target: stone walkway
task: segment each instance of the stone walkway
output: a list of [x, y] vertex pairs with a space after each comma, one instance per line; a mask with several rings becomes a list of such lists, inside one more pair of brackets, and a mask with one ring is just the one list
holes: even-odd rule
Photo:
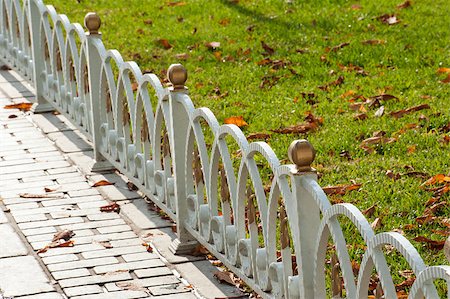
[[[12, 71], [0, 71], [0, 193], [0, 297], [49, 299], [70, 298], [85, 299], [120, 298], [220, 298], [229, 297], [238, 298], [241, 294], [236, 288], [218, 283], [213, 276], [215, 269], [205, 257], [177, 256], [170, 253], [168, 246], [175, 237], [170, 223], [148, 208], [147, 204], [137, 192], [128, 190], [126, 179], [118, 173], [98, 174], [89, 172], [92, 150], [88, 141], [75, 130], [62, 116], [49, 113], [34, 115], [14, 109], [4, 109], [4, 105], [32, 101], [34, 96], [31, 87]], [[55, 234], [64, 230], [71, 230], [76, 234], [71, 238], [73, 246], [52, 248], [38, 254], [38, 250], [50, 244]], [[100, 207], [113, 202], [117, 202], [121, 208], [120, 214], [100, 212]], [[96, 187], [91, 185], [101, 180], [107, 180], [115, 185]], [[148, 251], [143, 242], [152, 246]]]

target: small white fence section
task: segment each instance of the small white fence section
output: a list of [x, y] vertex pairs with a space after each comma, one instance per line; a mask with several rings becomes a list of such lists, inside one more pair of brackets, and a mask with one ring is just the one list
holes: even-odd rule
[[[88, 33], [80, 25], [71, 23], [65, 15], [57, 14], [53, 6], [46, 6], [39, 0], [0, 0], [0, 57], [34, 85], [37, 95], [36, 113], [56, 109], [67, 117], [93, 143], [97, 170], [115, 167], [123, 173], [176, 223], [178, 238], [172, 248], [176, 253], [188, 252], [199, 242], [264, 298], [324, 298], [328, 297], [367, 298], [371, 276], [376, 272], [380, 281], [374, 298], [397, 298], [396, 288], [383, 249], [387, 245], [402, 256], [415, 275], [415, 281], [409, 290], [409, 298], [439, 298], [433, 281], [440, 278], [450, 283], [450, 266], [427, 266], [409, 241], [399, 233], [391, 232], [376, 234], [362, 213], [352, 204], [331, 204], [317, 182], [315, 171], [311, 167], [315, 154], [313, 147], [305, 140], [294, 141], [287, 151], [293, 165], [281, 165], [273, 150], [264, 142], [249, 143], [240, 129], [233, 125], [220, 125], [209, 108], [195, 108], [184, 85], [187, 79], [187, 72], [181, 64], [169, 66], [168, 75], [171, 86], [165, 89], [155, 74], [143, 74], [135, 62], [125, 62], [117, 50], [105, 50], [100, 32], [100, 18], [94, 13], [87, 14], [85, 20]], [[343, 231], [337, 217], [348, 219], [359, 233], [365, 244], [359, 272], [355, 274]], [[330, 250], [335, 251], [331, 271], [325, 271]], [[262, 172], [270, 172], [270, 189], [263, 184]], [[260, 161], [264, 161], [269, 166], [262, 169]], [[231, 142], [239, 153], [231, 152]]]

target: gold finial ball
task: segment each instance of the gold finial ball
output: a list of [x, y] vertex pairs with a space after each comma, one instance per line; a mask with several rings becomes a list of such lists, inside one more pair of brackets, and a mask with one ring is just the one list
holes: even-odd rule
[[183, 65], [181, 64], [171, 64], [167, 72], [167, 75], [170, 82], [175, 90], [178, 89], [184, 89], [185, 83], [187, 80], [188, 74], [187, 76], [187, 71]]
[[98, 34], [98, 31], [101, 25], [101, 20], [97, 13], [93, 12], [88, 12], [90, 13], [87, 13], [84, 20], [85, 26], [88, 30], [89, 30], [90, 34]]
[[312, 145], [305, 139], [300, 140], [296, 140], [291, 143], [288, 149], [288, 156], [291, 162], [296, 165], [298, 170], [302, 171], [303, 170], [311, 170], [311, 165], [314, 160], [316, 151]]

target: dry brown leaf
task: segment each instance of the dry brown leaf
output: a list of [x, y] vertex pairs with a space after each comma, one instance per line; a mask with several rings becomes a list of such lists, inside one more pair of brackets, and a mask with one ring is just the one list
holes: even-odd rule
[[233, 286], [235, 285], [235, 283], [233, 279], [234, 277], [233, 273], [228, 271], [222, 271], [218, 270], [213, 273], [213, 276], [217, 278], [218, 279], [220, 283], [226, 283]]
[[167, 6], [171, 7], [182, 6], [186, 5], [186, 2], [182, 1], [172, 1], [174, 2], [169, 2], [168, 1]]
[[382, 225], [381, 220], [380, 218], [376, 218], [371, 224], [371, 228], [374, 230], [381, 228]]
[[180, 60], [187, 60], [189, 58], [189, 54], [185, 53], [178, 53], [180, 54], [176, 54], [175, 57]]
[[0, 70], [5, 71], [11, 70], [11, 68], [7, 65], [2, 65], [1, 67], [0, 65]]
[[327, 51], [325, 52], [333, 51], [331, 52], [336, 52], [341, 49], [351, 44], [349, 42], [345, 42], [343, 43], [342, 43], [338, 45], [333, 47]]
[[133, 182], [128, 181], [127, 184], [126, 184], [129, 191], [137, 191], [139, 190], [137, 186], [132, 183]]
[[173, 47], [167, 39], [158, 39], [157, 42], [167, 50], [172, 48]]
[[450, 177], [443, 174], [436, 174], [423, 183], [421, 186], [432, 185], [436, 184], [449, 183], [450, 181]]
[[351, 4], [351, 9], [354, 10], [361, 10], [362, 8], [363, 7], [359, 4], [353, 4], [352, 6]]
[[363, 44], [370, 45], [374, 45], [385, 44], [386, 42], [385, 40], [371, 39], [372, 40], [368, 40], [362, 41]]
[[7, 117], [10, 119], [17, 118], [18, 116], [14, 114], [12, 114]]
[[52, 240], [52, 242], [58, 241], [58, 240], [62, 239], [66, 241], [69, 241], [74, 235], [75, 237], [75, 233], [71, 230], [65, 229], [67, 230], [60, 231], [55, 234]]
[[414, 106], [409, 108], [391, 112], [390, 115], [396, 118], [400, 118], [407, 114], [418, 111], [426, 109], [430, 109], [430, 108], [429, 104], [422, 104], [420, 105]]
[[444, 79], [439, 82], [444, 83], [446, 83], [444, 84], [450, 83], [450, 74], [448, 74], [448, 76]]
[[412, 6], [412, 2], [409, 0], [407, 0], [401, 4], [396, 7], [399, 9], [403, 9], [408, 8]]
[[123, 281], [119, 281], [121, 282], [116, 282], [115, 285], [119, 288], [123, 290], [136, 291], [142, 291], [146, 292], [148, 290], [142, 286], [137, 282]]
[[20, 103], [6, 105], [5, 104], [4, 109], [18, 109], [22, 111], [26, 112], [30, 110], [33, 104], [31, 103], [27, 103], [24, 102]]
[[317, 128], [317, 125], [313, 123], [305, 123], [307, 124], [303, 124], [295, 125], [279, 129], [275, 129], [271, 130], [273, 132], [283, 134], [303, 134], [313, 130]]
[[53, 242], [49, 244], [43, 248], [37, 251], [38, 255], [40, 253], [45, 253], [48, 249], [52, 248], [63, 247], [73, 247], [74, 245], [74, 241], [72, 240], [68, 240], [70, 241], [60, 242]]
[[53, 192], [57, 190], [55, 189], [53, 189], [48, 187], [44, 187], [44, 191], [47, 192]]
[[243, 116], [234, 116], [224, 119], [224, 123], [227, 124], [233, 124], [239, 127], [247, 126], [248, 124], [243, 118]]
[[425, 209], [424, 214], [425, 215], [433, 215], [440, 209], [445, 206], [447, 206], [447, 202], [443, 201], [443, 202], [436, 203]]
[[427, 247], [428, 247], [431, 249], [441, 250], [443, 248], [445, 241], [446, 240], [439, 241], [433, 240], [423, 236], [418, 236], [413, 239], [414, 240], [418, 242], [425, 243], [426, 243]]
[[209, 254], [210, 253], [203, 245], [199, 244], [191, 251], [190, 255], [195, 256], [204, 256]]
[[247, 136], [247, 140], [249, 140], [262, 139], [266, 140], [270, 138], [271, 136], [271, 134], [265, 133], [260, 133], [256, 132], [258, 133], [252, 133]]
[[420, 216], [415, 219], [415, 220], [417, 223], [422, 225], [433, 221], [437, 218], [432, 215], [422, 215], [424, 216]]
[[412, 146], [408, 146], [407, 151], [408, 154], [411, 154], [415, 152], [416, 150], [416, 145], [410, 145]]
[[400, 21], [395, 14], [386, 14], [379, 16], [377, 19], [384, 23], [388, 25], [394, 25], [400, 23]]
[[20, 192], [19, 197], [24, 198], [65, 198], [62, 196], [57, 196], [49, 194], [37, 194], [25, 193], [21, 193]]
[[228, 18], [224, 18], [220, 20], [219, 21], [218, 23], [223, 26], [226, 26], [230, 24], [230, 19]]
[[104, 186], [113, 185], [116, 183], [112, 183], [106, 180], [101, 180], [96, 182], [91, 186], [93, 187], [97, 187]]
[[273, 48], [268, 45], [263, 41], [261, 41], [261, 45], [264, 50], [266, 51], [268, 55], [273, 55], [275, 51]]
[[211, 42], [205, 43], [205, 46], [209, 49], [213, 50], [219, 48], [221, 44], [220, 42], [216, 42], [215, 41]]
[[328, 91], [330, 86], [339, 86], [344, 83], [344, 78], [343, 76], [339, 76], [335, 81], [333, 81], [321, 86], [318, 86], [318, 88], [324, 91]]
[[385, 174], [385, 175], [391, 179], [396, 180], [400, 179], [401, 175], [397, 173], [396, 175], [392, 170], [387, 170]]
[[333, 186], [323, 187], [322, 190], [328, 195], [343, 195], [350, 191], [357, 190], [360, 188], [362, 184], [351, 184], [353, 185], [349, 185]]
[[100, 211], [103, 212], [114, 212], [119, 213], [120, 211], [120, 205], [116, 203], [113, 203], [100, 207]]
[[367, 217], [369, 217], [373, 216], [374, 213], [376, 209], [376, 205], [375, 204], [366, 209], [361, 212]]
[[367, 114], [365, 113], [359, 113], [361, 114], [354, 115], [353, 118], [355, 120], [364, 120], [368, 118]]
[[438, 68], [437, 73], [450, 73], [450, 68], [442, 67], [440, 68]]
[[106, 241], [99, 241], [98, 244], [102, 245], [104, 248], [109, 249], [113, 248], [113, 247], [110, 242]]

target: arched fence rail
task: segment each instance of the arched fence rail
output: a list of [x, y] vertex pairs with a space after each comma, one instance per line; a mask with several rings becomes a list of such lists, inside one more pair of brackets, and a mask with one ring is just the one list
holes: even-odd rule
[[[415, 280], [409, 290], [408, 298], [439, 298], [434, 282], [439, 279], [444, 280], [449, 290], [450, 266], [427, 266], [411, 243], [399, 233], [391, 232], [376, 234], [362, 213], [352, 204], [331, 204], [318, 184], [315, 171], [311, 166], [315, 156], [314, 148], [305, 140], [294, 141], [287, 150], [292, 165], [281, 165], [273, 150], [264, 142], [249, 142], [239, 128], [233, 125], [220, 125], [212, 112], [207, 108], [195, 108], [185, 87], [187, 72], [181, 64], [171, 65], [167, 73], [171, 87], [165, 88], [155, 74], [143, 74], [136, 62], [123, 60], [119, 52], [105, 49], [99, 30], [101, 23], [100, 18], [94, 13], [87, 14], [85, 19], [86, 33], [80, 24], [71, 23], [65, 15], [58, 14], [55, 9], [39, 0], [0, 0], [0, 57], [35, 86], [37, 97], [36, 113], [56, 109], [68, 118], [94, 145], [95, 160], [94, 169], [100, 170], [115, 167], [125, 175], [176, 223], [178, 239], [172, 245], [173, 251], [181, 253], [190, 251], [199, 242], [233, 272], [264, 298], [364, 298], [368, 298], [370, 281], [374, 273], [378, 274], [379, 281], [373, 298], [398, 298], [389, 263], [383, 250], [387, 245], [402, 256], [413, 272]], [[359, 272], [355, 275], [343, 228], [338, 220], [344, 218], [354, 226], [364, 243]], [[331, 287], [326, 269], [330, 247], [336, 253], [331, 259]], [[270, 190], [265, 190], [261, 172], [271, 172]], [[230, 151], [230, 141], [239, 148], [240, 156], [238, 164]], [[265, 159], [269, 169], [262, 170], [257, 162]], [[206, 128], [212, 133], [212, 138], [205, 135]]]

